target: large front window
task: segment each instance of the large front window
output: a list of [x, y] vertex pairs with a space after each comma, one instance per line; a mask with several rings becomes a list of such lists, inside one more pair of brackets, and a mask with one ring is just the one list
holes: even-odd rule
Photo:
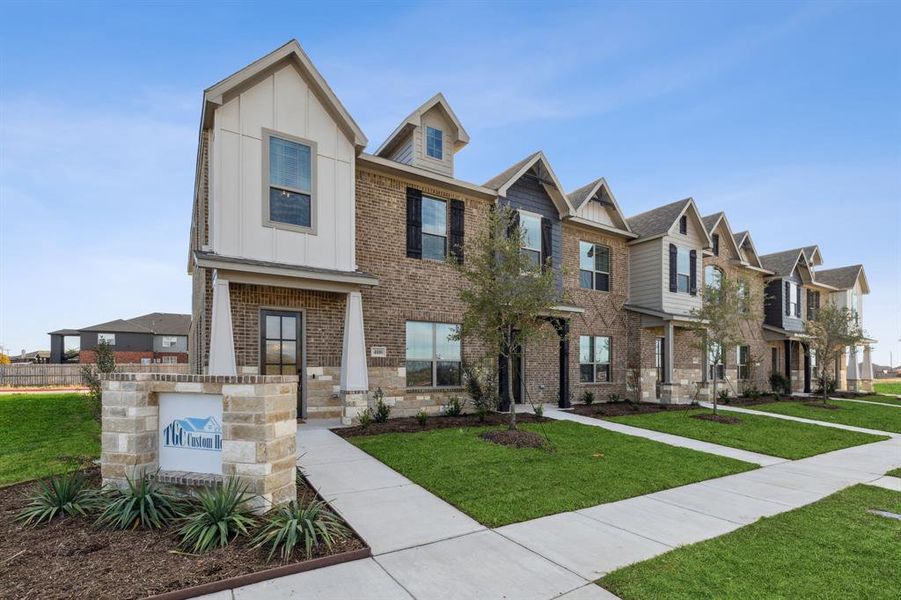
[[688, 293], [690, 290], [691, 269], [690, 264], [690, 251], [686, 248], [679, 247], [677, 250], [677, 285], [678, 292]]
[[607, 246], [580, 241], [579, 245], [580, 267], [580, 287], [586, 289], [592, 289], [604, 291], [610, 291], [610, 250]]
[[451, 324], [407, 321], [406, 326], [406, 379], [408, 387], [453, 387], [461, 385], [461, 340], [455, 339], [460, 325]]
[[708, 364], [707, 374], [708, 380], [724, 380], [724, 367], [722, 359], [723, 359], [720, 346], [717, 342], [709, 342], [707, 350], [707, 366]]
[[523, 241], [522, 252], [527, 255], [535, 266], [541, 265], [541, 217], [530, 213], [520, 212], [520, 227], [523, 233]]
[[737, 375], [739, 380], [746, 380], [750, 378], [750, 348], [746, 345], [742, 345], [737, 347]]
[[267, 185], [266, 195], [267, 201], [266, 214], [269, 224], [281, 224], [304, 229], [313, 228], [313, 159], [315, 153], [312, 145], [266, 133], [264, 136]]
[[422, 197], [422, 257], [428, 259], [444, 260], [446, 253], [447, 227], [447, 213], [445, 201], [426, 197]]
[[579, 343], [580, 381], [584, 383], [598, 383], [611, 381], [611, 338], [603, 336], [579, 336]]

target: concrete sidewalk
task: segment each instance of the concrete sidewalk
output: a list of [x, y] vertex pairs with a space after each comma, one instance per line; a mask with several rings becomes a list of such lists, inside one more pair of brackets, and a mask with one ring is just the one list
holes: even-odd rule
[[[890, 432], [859, 427], [837, 423], [833, 423], [788, 415], [744, 408], [735, 406], [724, 405], [718, 404], [718, 410], [723, 410], [776, 418], [840, 429], [883, 436], [897, 437], [901, 437], [901, 434]], [[712, 404], [708, 402], [700, 402], [699, 405], [705, 408], [712, 408]]]
[[[259, 598], [299, 598], [320, 600], [369, 599], [411, 599], [500, 598], [590, 600], [616, 598], [591, 582], [614, 569], [658, 555], [677, 546], [716, 537], [759, 519], [807, 504], [855, 483], [873, 482], [892, 486], [883, 473], [901, 465], [901, 437], [796, 461], [787, 461], [747, 452], [764, 468], [580, 510], [545, 517], [490, 530], [328, 430], [305, 426], [298, 433], [299, 461], [311, 482], [373, 548], [373, 558], [302, 573], [221, 593], [220, 600]], [[697, 441], [667, 435], [667, 441], [646, 435], [656, 433], [629, 427], [627, 432], [616, 426], [617, 431], [699, 450]], [[704, 451], [735, 457], [734, 450], [711, 444]], [[545, 415], [560, 412], [547, 407]]]

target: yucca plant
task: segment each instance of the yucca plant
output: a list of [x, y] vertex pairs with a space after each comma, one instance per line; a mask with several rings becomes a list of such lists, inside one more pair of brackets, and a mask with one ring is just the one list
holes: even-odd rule
[[96, 522], [98, 526], [116, 529], [160, 529], [184, 515], [184, 501], [168, 491], [155, 480], [144, 474], [136, 480], [127, 477], [127, 489], [112, 489], [105, 496], [106, 506]]
[[277, 551], [284, 562], [289, 561], [296, 547], [302, 547], [307, 558], [311, 557], [313, 549], [322, 544], [331, 549], [336, 541], [349, 535], [349, 530], [337, 516], [331, 511], [325, 501], [315, 500], [302, 507], [298, 502], [293, 501], [270, 512], [264, 525], [253, 539], [254, 547], [269, 546], [270, 550], [266, 560], [271, 560]]
[[247, 486], [232, 477], [222, 486], [205, 489], [199, 492], [193, 507], [186, 514], [179, 532], [182, 538], [181, 545], [195, 553], [203, 553], [226, 545], [239, 535], [249, 535], [248, 530], [255, 522], [249, 502], [254, 497], [247, 492]]
[[31, 491], [29, 504], [17, 514], [16, 519], [27, 526], [34, 526], [51, 521], [58, 516], [85, 516], [90, 512], [98, 507], [100, 499], [96, 490], [89, 487], [87, 480], [80, 472], [74, 471], [68, 474], [52, 477], [47, 480], [39, 481]]

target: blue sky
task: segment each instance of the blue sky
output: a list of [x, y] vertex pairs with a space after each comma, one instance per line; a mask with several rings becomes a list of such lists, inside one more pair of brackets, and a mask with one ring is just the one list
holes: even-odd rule
[[371, 152], [408, 112], [439, 90], [444, 92], [471, 135], [471, 142], [457, 157], [457, 177], [480, 183], [537, 148], [545, 151], [566, 188], [573, 189], [599, 176], [606, 177], [627, 216], [691, 195], [705, 214], [725, 210], [735, 230], [750, 229], [760, 253], [819, 243], [828, 267], [864, 262], [872, 291], [865, 301], [865, 326], [880, 342], [874, 359], [887, 364], [889, 351], [901, 359], [901, 3], [601, 3], [307, 4], [231, 3], [212, 9], [199, 4], [5, 3], [0, 15], [0, 344], [12, 352], [49, 347], [48, 331], [159, 311], [190, 312], [190, 283], [185, 268], [201, 90], [293, 38], [298, 39], [370, 139]]

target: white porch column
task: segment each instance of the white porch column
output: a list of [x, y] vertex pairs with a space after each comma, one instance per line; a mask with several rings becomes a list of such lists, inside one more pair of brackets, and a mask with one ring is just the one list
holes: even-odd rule
[[859, 379], [858, 358], [857, 350], [856, 346], [850, 346], [848, 349], [847, 376], [847, 380], [855, 380]]
[[233, 331], [231, 315], [229, 285], [228, 281], [218, 277], [218, 271], [214, 270], [213, 275], [213, 293], [208, 374], [217, 375], [233, 376], [237, 374], [236, 370]]
[[369, 391], [368, 375], [362, 306], [362, 299], [360, 291], [348, 292], [344, 329], [340, 386], [342, 392], [354, 392]]
[[862, 368], [861, 379], [869, 380], [873, 380], [873, 372], [871, 358], [871, 349], [870, 345], [865, 345], [863, 348], [863, 363]]
[[663, 376], [664, 382], [669, 384], [673, 383], [674, 340], [674, 327], [672, 321], [666, 321], [664, 324], [664, 363]]

